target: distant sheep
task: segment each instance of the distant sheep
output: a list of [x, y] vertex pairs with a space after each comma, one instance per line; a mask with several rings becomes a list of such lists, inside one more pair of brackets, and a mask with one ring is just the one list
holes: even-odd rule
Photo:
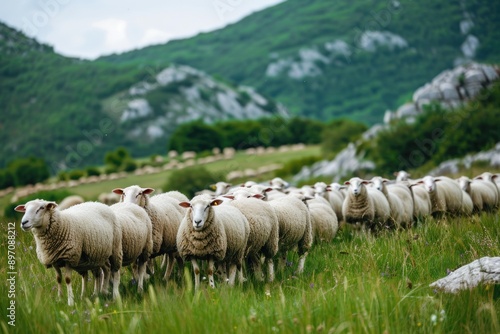
[[359, 178], [355, 177], [344, 183], [348, 186], [346, 199], [343, 204], [343, 215], [345, 223], [354, 224], [359, 224], [364, 225], [370, 229], [374, 230], [382, 226], [386, 226], [390, 217], [390, 207], [388, 202], [384, 195], [379, 191], [375, 189], [366, 187], [370, 182]]
[[242, 264], [250, 231], [248, 220], [236, 207], [229, 205], [220, 205], [223, 201], [219, 199], [212, 200], [208, 195], [195, 196], [190, 202], [181, 202], [181, 206], [188, 209], [178, 231], [177, 238], [177, 246], [180, 256], [192, 262], [195, 279], [195, 290], [200, 288], [200, 266], [197, 261], [208, 260], [208, 274], [209, 284], [213, 289], [215, 285], [213, 276], [217, 262], [229, 267], [229, 284], [234, 285], [236, 273], [239, 272], [240, 282], [242, 284]]
[[274, 258], [278, 252], [279, 234], [279, 227], [278, 218], [272, 207], [266, 202], [259, 199], [260, 195], [255, 195], [244, 188], [233, 193], [231, 197], [235, 200], [229, 203], [239, 209], [247, 219], [250, 227], [250, 231], [247, 246], [247, 260], [254, 271], [256, 277], [260, 280], [263, 276], [261, 266], [261, 256], [263, 256], [267, 265], [268, 281], [271, 282], [274, 280]]
[[473, 179], [478, 180], [482, 180], [488, 188], [494, 190], [495, 194], [495, 203], [496, 201], [495, 207], [497, 210], [500, 206], [500, 189], [497, 185], [495, 181], [497, 179], [497, 175], [487, 172], [485, 172], [480, 175], [477, 176]]
[[320, 196], [326, 199], [331, 206], [335, 213], [338, 220], [341, 221], [343, 220], [342, 210], [343, 200], [344, 202], [344, 197], [341, 192], [335, 189], [323, 182], [317, 182], [314, 186], [315, 193]]
[[74, 305], [74, 297], [71, 285], [71, 269], [81, 273], [103, 269], [105, 273], [105, 282], [106, 286], [111, 271], [113, 282], [113, 298], [119, 297], [120, 270], [122, 262], [122, 237], [120, 227], [112, 210], [104, 204], [95, 202], [88, 202], [76, 205], [64, 210], [59, 210], [56, 203], [38, 199], [16, 206], [15, 211], [24, 212], [21, 222], [21, 228], [25, 231], [32, 231], [35, 239], [37, 255], [40, 262], [48, 268], [53, 266], [57, 273], [58, 292], [61, 296], [61, 283], [62, 279], [61, 268], [63, 268], [68, 292], [68, 305]]
[[75, 205], [80, 204], [85, 202], [85, 201], [81, 196], [77, 195], [72, 195], [65, 198], [60, 202], [58, 206], [59, 210], [63, 210]]
[[385, 185], [390, 181], [377, 176], [371, 179], [374, 188], [380, 191], [385, 197], [389, 203], [391, 219], [397, 228], [402, 227], [410, 227], [413, 219], [413, 202], [411, 198], [411, 195], [408, 189], [400, 191], [401, 188], [397, 187], [389, 187]]
[[461, 189], [467, 193], [470, 197], [473, 203], [474, 212], [489, 211], [495, 210], [496, 204], [496, 195], [494, 189], [485, 181], [480, 179], [470, 180], [468, 177], [462, 176], [457, 181]]
[[114, 193], [110, 192], [111, 193], [101, 193], [98, 197], [98, 201], [109, 206], [110, 205], [117, 203], [120, 201], [120, 196]]
[[117, 222], [121, 225], [122, 237], [122, 245], [123, 253], [122, 266], [137, 265], [138, 292], [143, 292], [143, 284], [147, 263], [153, 251], [152, 230], [152, 226], [151, 221], [145, 210], [137, 205], [132, 203], [116, 203], [109, 207], [115, 214]]
[[299, 263], [297, 269], [297, 273], [303, 273], [305, 261], [313, 241], [311, 220], [310, 213], [306, 205], [298, 198], [290, 196], [286, 196], [268, 202], [275, 211], [278, 218], [279, 226], [279, 251], [284, 259], [288, 251], [297, 247], [299, 258]]
[[446, 177], [438, 177], [426, 176], [416, 183], [423, 184], [425, 189], [429, 194], [432, 206], [431, 213], [435, 216], [439, 216], [448, 213], [455, 215], [459, 215], [462, 211], [462, 191], [456, 182]]
[[168, 265], [164, 275], [164, 279], [168, 280], [172, 272], [174, 263], [174, 256], [177, 251], [176, 244], [176, 237], [179, 226], [182, 219], [182, 215], [176, 206], [178, 206], [179, 201], [167, 194], [160, 194], [152, 197], [148, 196], [155, 190], [151, 188], [144, 188], [134, 185], [123, 189], [119, 188], [114, 189], [113, 192], [121, 195], [121, 201], [126, 202], [133, 203], [138, 205], [145, 209], [151, 220], [152, 225], [153, 251], [150, 258], [153, 258], [165, 254], [168, 256]]

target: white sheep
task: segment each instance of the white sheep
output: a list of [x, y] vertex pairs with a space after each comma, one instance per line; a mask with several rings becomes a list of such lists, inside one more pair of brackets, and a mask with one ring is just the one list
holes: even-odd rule
[[380, 191], [386, 198], [389, 204], [391, 215], [390, 213], [391, 219], [397, 228], [404, 227], [410, 227], [412, 223], [414, 211], [413, 207], [413, 203], [410, 192], [408, 188], [404, 189], [399, 187], [389, 187], [385, 185], [390, 181], [379, 176], [371, 178], [371, 182], [374, 188]]
[[356, 177], [345, 182], [348, 187], [346, 199], [344, 201], [342, 210], [344, 221], [350, 224], [361, 224], [372, 230], [379, 228], [381, 226], [385, 226], [390, 218], [390, 207], [388, 202], [384, 195], [379, 191], [375, 189], [366, 187], [370, 182]]
[[122, 239], [120, 227], [112, 210], [104, 204], [95, 202], [88, 202], [76, 205], [64, 210], [59, 210], [56, 203], [38, 199], [16, 207], [16, 211], [25, 213], [21, 221], [21, 228], [25, 231], [32, 231], [35, 239], [37, 256], [41, 263], [47, 267], [54, 267], [57, 273], [58, 291], [59, 297], [62, 291], [61, 286], [62, 277], [60, 268], [63, 268], [68, 292], [68, 305], [74, 305], [74, 297], [71, 285], [71, 269], [83, 274], [90, 270], [96, 272], [103, 268], [105, 275], [105, 284], [108, 280], [110, 270], [113, 280], [113, 298], [119, 297], [120, 270], [122, 262]]
[[291, 196], [286, 196], [268, 202], [275, 211], [278, 218], [279, 226], [279, 252], [282, 256], [282, 259], [286, 257], [287, 251], [291, 250], [297, 247], [299, 257], [299, 261], [297, 269], [297, 273], [303, 273], [305, 261], [313, 241], [311, 219], [309, 210], [305, 204], [298, 198]]
[[133, 203], [138, 205], [145, 209], [151, 220], [152, 226], [153, 251], [151, 255], [151, 258], [166, 254], [168, 258], [168, 265], [163, 278], [168, 281], [173, 269], [174, 263], [174, 256], [177, 251], [176, 244], [176, 237], [179, 226], [182, 219], [182, 215], [177, 208], [179, 201], [167, 194], [160, 194], [152, 197], [148, 196], [155, 190], [152, 188], [144, 188], [134, 185], [123, 189], [119, 188], [114, 189], [113, 192], [121, 195], [121, 201]]
[[496, 202], [495, 207], [497, 210], [500, 206], [500, 189], [497, 185], [495, 181], [498, 177], [497, 174], [493, 174], [489, 172], [485, 172], [480, 175], [477, 176], [473, 179], [478, 180], [482, 180], [488, 188], [494, 190], [495, 194], [495, 200]]
[[120, 200], [120, 196], [116, 194], [111, 192], [112, 193], [104, 192], [106, 193], [101, 193], [98, 197], [98, 201], [107, 205], [111, 205], [119, 202]]
[[268, 280], [271, 283], [274, 279], [274, 258], [278, 252], [279, 234], [279, 227], [278, 218], [274, 210], [267, 202], [260, 200], [261, 195], [255, 195], [244, 188], [233, 193], [230, 197], [235, 200], [229, 203], [239, 209], [247, 219], [249, 223], [250, 229], [247, 245], [247, 249], [246, 253], [247, 261], [258, 279], [263, 278], [260, 259], [262, 255], [267, 266]]
[[85, 202], [85, 201], [81, 196], [77, 195], [72, 195], [63, 199], [58, 205], [59, 210], [63, 210], [75, 205], [80, 204]]
[[153, 251], [152, 230], [152, 226], [150, 218], [144, 209], [135, 204], [122, 202], [111, 205], [110, 208], [115, 214], [117, 222], [121, 225], [122, 237], [122, 245], [123, 253], [122, 266], [137, 265], [138, 292], [143, 292], [143, 284], [147, 263]]
[[468, 194], [473, 202], [474, 212], [491, 211], [495, 209], [496, 203], [496, 194], [493, 188], [489, 184], [488, 182], [480, 179], [471, 180], [467, 177], [463, 176], [456, 181], [459, 183], [460, 188]]
[[429, 194], [432, 208], [430, 213], [435, 216], [439, 216], [448, 212], [453, 215], [459, 215], [462, 211], [462, 191], [456, 182], [444, 176], [438, 177], [426, 176], [421, 180], [416, 183], [419, 184], [423, 184], [425, 189]]
[[330, 203], [324, 198], [320, 196], [315, 196], [314, 198], [308, 199], [306, 194], [306, 204], [310, 212], [312, 229], [313, 239], [316, 242], [329, 242], [333, 240], [337, 233], [339, 226], [338, 218]]
[[188, 209], [179, 228], [177, 236], [177, 246], [180, 256], [186, 260], [191, 260], [195, 277], [195, 290], [200, 288], [200, 265], [197, 261], [208, 260], [208, 277], [210, 287], [215, 288], [214, 275], [216, 262], [229, 267], [229, 284], [234, 286], [236, 272], [239, 272], [240, 283], [242, 283], [242, 264], [250, 231], [248, 220], [236, 207], [229, 205], [219, 205], [224, 202], [219, 199], [212, 200], [210, 196], [200, 195], [195, 197], [189, 202], [181, 202], [181, 206]]
[[431, 206], [430, 196], [428, 192], [424, 189], [423, 185], [413, 184], [407, 181], [402, 181], [399, 183], [406, 185], [410, 191], [414, 208], [414, 212], [413, 216], [415, 220], [423, 219], [431, 215], [432, 205]]
[[342, 212], [342, 208], [344, 197], [339, 191], [335, 189], [323, 182], [317, 182], [314, 186], [315, 193], [319, 196], [323, 197], [329, 202], [335, 213], [338, 220], [341, 221], [343, 220]]
[[398, 171], [400, 172], [394, 172], [394, 176], [396, 176], [396, 182], [405, 181], [412, 181], [408, 178], [412, 175], [403, 170]]
[[212, 188], [215, 192], [215, 196], [220, 196], [228, 193], [232, 186], [230, 183], [219, 181], [211, 186]]

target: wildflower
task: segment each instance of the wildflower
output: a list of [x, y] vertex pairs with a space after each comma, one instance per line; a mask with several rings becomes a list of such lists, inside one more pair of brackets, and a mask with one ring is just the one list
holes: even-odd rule
[[432, 324], [435, 325], [436, 325], [437, 321], [437, 315], [433, 314], [432, 314], [430, 319]]

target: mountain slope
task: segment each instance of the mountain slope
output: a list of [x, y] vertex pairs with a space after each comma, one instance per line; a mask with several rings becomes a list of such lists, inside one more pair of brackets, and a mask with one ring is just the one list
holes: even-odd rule
[[99, 60], [113, 63], [160, 66], [166, 62], [186, 64], [239, 83], [247, 84], [282, 102], [295, 113], [325, 119], [344, 116], [374, 124], [386, 110], [395, 108], [410, 97], [410, 92], [441, 71], [465, 61], [473, 59], [485, 62], [500, 62], [500, 2], [462, 0], [457, 2], [413, 1], [384, 1], [362, 0], [354, 2], [345, 0], [334, 1], [320, 0], [309, 1], [289, 0], [278, 5], [254, 14], [235, 24], [214, 32], [201, 34], [193, 38], [175, 41], [122, 54], [104, 57]]
[[101, 163], [105, 153], [119, 146], [124, 146], [136, 156], [165, 152], [169, 135], [180, 122], [200, 118], [210, 121], [225, 119], [256, 118], [279, 112], [286, 113], [285, 109], [247, 87], [236, 87], [226, 84], [190, 67], [184, 67], [139, 68], [135, 65], [85, 61], [64, 57], [55, 53], [50, 46], [44, 45], [5, 25], [0, 24], [0, 106], [3, 116], [0, 120], [0, 169], [15, 158], [33, 155], [44, 158], [49, 164], [52, 172]]

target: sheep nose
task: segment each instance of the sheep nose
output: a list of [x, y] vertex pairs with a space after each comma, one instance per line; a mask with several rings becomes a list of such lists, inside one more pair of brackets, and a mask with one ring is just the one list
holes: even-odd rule
[[201, 224], [201, 220], [198, 220], [194, 221], [195, 225], [198, 226]]
[[24, 220], [26, 221], [22, 221], [21, 224], [23, 226], [29, 223], [29, 220]]

